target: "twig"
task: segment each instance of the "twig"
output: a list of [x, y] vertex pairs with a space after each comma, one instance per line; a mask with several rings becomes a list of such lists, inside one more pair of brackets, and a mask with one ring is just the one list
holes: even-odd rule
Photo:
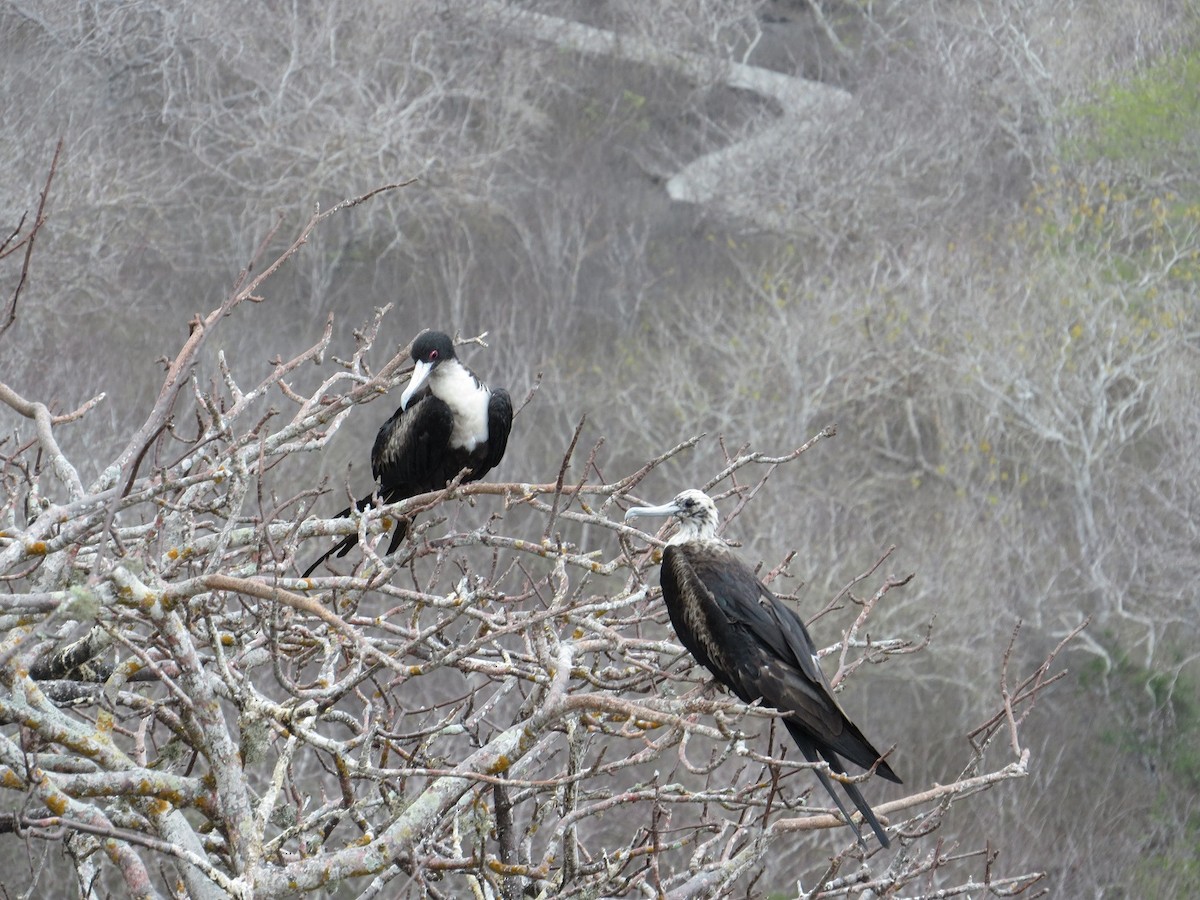
[[53, 180], [65, 141], [61, 137], [56, 146], [43, 188], [40, 195], [37, 210], [29, 233], [20, 241], [15, 244], [11, 243], [12, 237], [6, 240], [4, 249], [0, 249], [0, 260], [24, 245], [25, 251], [21, 269], [17, 283], [7, 303], [0, 326], [0, 339], [12, 325], [16, 318], [19, 296], [28, 279], [32, 255], [37, 237], [46, 220], [45, 210]]

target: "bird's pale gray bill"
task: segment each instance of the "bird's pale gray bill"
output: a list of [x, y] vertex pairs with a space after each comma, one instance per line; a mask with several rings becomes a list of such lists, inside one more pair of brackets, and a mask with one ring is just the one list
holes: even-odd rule
[[659, 517], [673, 515], [679, 513], [679, 506], [673, 501], [663, 505], [650, 507], [632, 507], [626, 511], [624, 518], [627, 520], [637, 517]]
[[425, 361], [416, 361], [409, 383], [401, 397], [400, 408], [404, 411], [413, 397], [424, 385], [428, 379], [433, 368], [433, 364]]

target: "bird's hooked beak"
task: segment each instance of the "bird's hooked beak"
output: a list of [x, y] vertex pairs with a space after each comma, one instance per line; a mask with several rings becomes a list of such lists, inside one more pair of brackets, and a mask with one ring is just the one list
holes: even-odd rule
[[423, 387], [428, 380], [434, 366], [433, 362], [417, 361], [411, 376], [410, 381], [401, 397], [400, 404], [401, 409], [405, 410], [411, 400]]
[[632, 518], [641, 517], [658, 517], [674, 515], [678, 515], [680, 511], [679, 506], [673, 501], [659, 506], [645, 507], [632, 507], [626, 511], [624, 518], [627, 521]]

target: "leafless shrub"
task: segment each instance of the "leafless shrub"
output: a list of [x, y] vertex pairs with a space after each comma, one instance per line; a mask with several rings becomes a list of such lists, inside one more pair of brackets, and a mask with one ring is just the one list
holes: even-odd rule
[[[344, 521], [309, 515], [338, 503], [286, 478], [290, 458], [318, 451], [358, 405], [377, 398], [404, 376], [403, 352], [372, 368], [381, 309], [343, 359], [334, 354], [329, 326], [311, 347], [245, 387], [235, 362], [219, 353], [216, 378], [202, 382], [197, 367], [213, 333], [244, 307], [321, 222], [369, 194], [313, 217], [286, 250], [193, 326], [144, 422], [97, 479], [86, 485], [55, 437], [104, 403], [100, 395], [61, 415], [0, 383], [0, 399], [31, 426], [3, 443], [0, 578], [9, 588], [0, 601], [0, 783], [15, 800], [0, 827], [34, 841], [61, 841], [83, 896], [99, 896], [106, 884], [142, 898], [183, 890], [191, 897], [276, 896], [330, 889], [357, 896], [646, 895], [705, 898], [756, 889], [768, 856], [806, 832], [831, 829], [836, 848], [801, 866], [799, 896], [839, 896], [936, 883], [944, 897], [982, 882], [998, 897], [1023, 892], [1041, 876], [997, 874], [990, 852], [944, 853], [941, 833], [944, 810], [984, 788], [1027, 775], [1031, 761], [1019, 728], [1050, 675], [1053, 656], [1023, 681], [1002, 669], [998, 713], [976, 731], [960, 777], [875, 806], [901, 835], [895, 854], [863, 853], [833, 814], [809, 808], [812, 781], [775, 728], [775, 713], [715, 695], [673, 638], [652, 587], [656, 540], [620, 523], [616, 512], [650, 473], [696, 444], [689, 438], [617, 480], [599, 478], [598, 452], [568, 443], [556, 479], [450, 487]], [[843, 635], [826, 652], [837, 661], [836, 685], [864, 666], [925, 648], [924, 625], [895, 638], [866, 637], [872, 613], [908, 580], [882, 573], [886, 554], [833, 597], [819, 615], [850, 613]], [[738, 499], [727, 519], [732, 525], [776, 469], [800, 460], [808, 444], [780, 457], [738, 450], [704, 486]], [[359, 530], [363, 551], [347, 573], [297, 579], [298, 562], [319, 551], [317, 537]], [[393, 559], [377, 555], [389, 516], [416, 515], [411, 537]], [[333, 363], [304, 394], [294, 387]]]

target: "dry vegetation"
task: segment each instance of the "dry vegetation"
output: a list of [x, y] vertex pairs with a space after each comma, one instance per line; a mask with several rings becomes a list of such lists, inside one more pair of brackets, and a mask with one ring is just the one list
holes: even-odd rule
[[[8, 87], [0, 241], [0, 780], [6, 896], [595, 896], [979, 895], [1188, 896], [1198, 892], [1200, 696], [1195, 648], [1199, 484], [1196, 280], [1200, 272], [1200, 188], [1195, 177], [1197, 19], [1188, 4], [747, 2], [478, 4], [469, 11], [440, 3], [283, 5], [50, 3], [0, 2], [0, 75]], [[862, 789], [899, 835], [891, 851], [864, 855], [832, 817], [770, 715], [715, 692], [674, 641], [657, 596], [653, 538], [620, 524], [624, 506], [691, 486], [720, 496], [726, 534], [809, 619], [847, 708], [906, 781], [901, 790], [870, 779]], [[405, 374], [407, 341], [428, 325], [462, 333], [466, 362], [522, 403], [505, 463], [488, 480], [345, 521], [326, 517], [366, 487], [368, 447]], [[337, 574], [297, 578], [333, 534], [361, 528], [368, 539]], [[379, 558], [387, 515], [420, 513], [401, 553]], [[671, 203], [676, 178], [707, 159], [702, 204]], [[779, 98], [824, 97], [797, 112]]]

